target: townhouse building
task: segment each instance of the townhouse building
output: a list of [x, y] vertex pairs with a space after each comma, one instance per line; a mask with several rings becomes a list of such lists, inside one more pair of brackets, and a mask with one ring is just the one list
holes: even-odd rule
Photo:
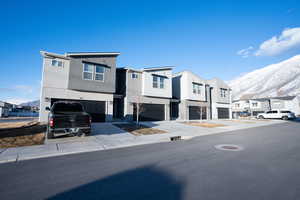
[[283, 96], [281, 97], [274, 97], [262, 98], [246, 99], [242, 99], [233, 101], [232, 106], [232, 108], [233, 116], [238, 117], [243, 112], [247, 112], [252, 116], [257, 116], [257, 114], [265, 112], [271, 110], [277, 110], [275, 109], [284, 110], [288, 110], [293, 112], [297, 115], [300, 115], [300, 102], [299, 97], [295, 96]]
[[266, 98], [258, 98], [256, 99], [245, 99], [237, 100], [233, 101], [232, 106], [232, 114], [234, 118], [237, 118], [242, 113], [249, 113], [250, 116], [255, 116], [260, 113], [262, 113], [266, 111], [271, 109], [270, 104], [270, 99]]
[[294, 112], [298, 117], [300, 114], [300, 97], [296, 96], [284, 96], [282, 97], [276, 97], [270, 98], [270, 108], [273, 109], [288, 110]]
[[43, 70], [40, 99], [40, 110], [39, 121], [43, 122], [47, 122], [48, 112], [45, 108], [47, 107], [51, 107], [53, 103], [60, 100], [69, 101], [78, 101], [82, 103], [86, 111], [91, 114], [93, 122], [111, 121], [113, 114], [113, 106], [115, 90], [116, 64], [116, 59], [119, 54], [118, 52], [91, 52], [93, 53], [85, 52], [59, 54], [42, 51], [40, 53], [43, 58]]
[[45, 107], [50, 107], [57, 101], [77, 101], [81, 103], [85, 109], [92, 117], [92, 122], [100, 122], [111, 121], [117, 119], [131, 121], [136, 119], [138, 114], [140, 121], [155, 121], [177, 119], [185, 120], [202, 119], [229, 119], [231, 116], [231, 91], [228, 85], [220, 79], [205, 80], [191, 72], [185, 71], [172, 75], [173, 67], [168, 66], [164, 67], [153, 67], [140, 69], [126, 68], [116, 68], [116, 60], [120, 53], [116, 52], [74, 52], [62, 54], [40, 51], [43, 58], [43, 64], [40, 101], [40, 111], [39, 120], [45, 123], [48, 119], [48, 112]]
[[174, 116], [181, 120], [202, 120], [211, 119], [211, 97], [210, 88], [206, 81], [195, 74], [189, 71], [184, 71], [174, 75], [172, 79], [173, 88], [172, 90], [173, 94], [173, 98], [180, 100], [177, 102], [172, 102], [171, 110], [173, 110]]
[[129, 121], [136, 120], [137, 114], [137, 107], [139, 104], [139, 119], [142, 121], [153, 121], [170, 120], [170, 104], [172, 96], [172, 67], [155, 67], [151, 68], [146, 68], [138, 70], [130, 68], [117, 68], [117, 79], [116, 88], [117, 94], [121, 96], [119, 100], [118, 107], [115, 114], [117, 116], [125, 119]]
[[231, 88], [222, 80], [218, 78], [213, 78], [215, 79], [208, 80], [207, 82], [211, 88], [211, 113], [212, 119], [231, 119], [232, 117], [232, 107], [231, 109], [232, 95]]

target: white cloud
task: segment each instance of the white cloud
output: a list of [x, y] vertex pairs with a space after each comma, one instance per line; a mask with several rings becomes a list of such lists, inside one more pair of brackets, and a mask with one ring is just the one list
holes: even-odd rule
[[250, 54], [253, 49], [252, 45], [251, 47], [250, 45], [249, 47], [238, 51], [237, 54], [243, 57], [243, 58], [247, 58]]
[[277, 36], [274, 36], [270, 39], [265, 41], [261, 44], [259, 48], [254, 54], [256, 56], [268, 56], [277, 55], [283, 52], [296, 47], [300, 45], [300, 27], [296, 27], [298, 28], [288, 28], [282, 31], [281, 35]]

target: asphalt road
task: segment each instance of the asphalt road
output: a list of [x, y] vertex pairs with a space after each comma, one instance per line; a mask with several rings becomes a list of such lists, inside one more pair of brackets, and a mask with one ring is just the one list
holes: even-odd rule
[[[300, 122], [288, 122], [265, 127], [254, 128], [214, 135], [204, 136], [185, 141], [155, 144], [119, 149], [79, 154], [65, 156], [24, 161], [13, 163], [0, 164], [0, 199], [6, 200], [11, 199], [124, 199], [132, 200], [159, 199], [180, 200], [184, 199], [225, 200], [293, 200], [300, 199]], [[218, 150], [213, 147], [219, 144], [236, 144], [242, 146], [244, 150], [235, 152]]]

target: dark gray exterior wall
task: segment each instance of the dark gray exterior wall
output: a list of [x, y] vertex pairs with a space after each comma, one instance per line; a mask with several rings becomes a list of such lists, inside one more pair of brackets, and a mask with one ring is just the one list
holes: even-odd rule
[[[93, 92], [111, 93], [115, 93], [115, 84], [116, 78], [115, 80], [116, 72], [116, 57], [114, 56], [73, 56], [75, 57], [71, 57], [70, 64], [69, 78], [68, 85], [68, 89]], [[104, 77], [104, 81], [84, 80], [83, 77], [83, 65], [84, 61], [94, 63], [101, 64], [106, 66], [108, 67], [105, 67]]]

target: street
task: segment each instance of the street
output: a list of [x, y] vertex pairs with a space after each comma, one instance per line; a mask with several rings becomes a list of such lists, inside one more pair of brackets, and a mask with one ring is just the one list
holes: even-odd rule
[[[198, 137], [188, 140], [154, 144], [70, 155], [0, 164], [0, 199], [125, 199], [164, 199], [181, 200], [185, 199], [226, 200], [240, 200], [279, 199], [289, 200], [300, 199], [300, 122], [287, 122], [272, 125]], [[214, 147], [220, 144], [232, 144], [242, 146], [242, 151], [222, 151]]]

